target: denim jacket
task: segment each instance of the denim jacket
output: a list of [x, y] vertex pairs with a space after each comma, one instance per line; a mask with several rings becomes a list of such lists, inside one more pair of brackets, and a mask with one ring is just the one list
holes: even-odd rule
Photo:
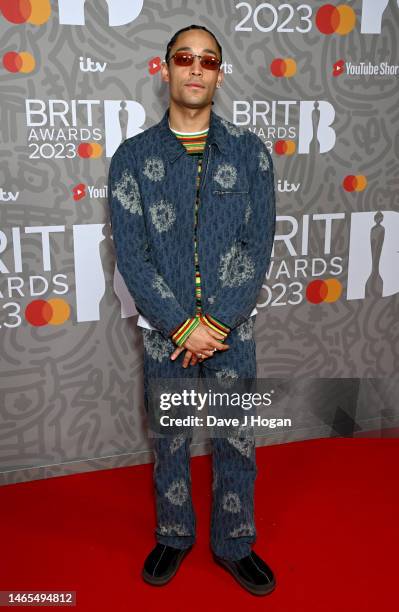
[[[195, 316], [195, 274], [194, 245], [197, 160], [190, 156], [170, 129], [168, 109], [159, 123], [121, 143], [111, 159], [108, 181], [110, 218], [118, 268], [135, 302], [137, 310], [167, 339], [189, 317]], [[232, 330], [249, 318], [254, 307], [268, 268], [274, 239], [276, 214], [273, 163], [267, 148], [256, 134], [234, 125], [211, 111], [209, 129], [202, 165], [197, 231], [197, 239], [203, 312], [216, 318]]]

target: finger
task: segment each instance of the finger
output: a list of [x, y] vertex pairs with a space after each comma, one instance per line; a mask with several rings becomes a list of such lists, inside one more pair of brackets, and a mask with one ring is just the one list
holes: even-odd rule
[[[226, 350], [229, 348], [229, 344], [219, 343], [215, 346], [214, 344], [210, 346], [208, 346], [206, 350], [210, 351], [213, 353], [220, 350]], [[216, 349], [216, 351], [213, 350]]]
[[197, 354], [194, 352], [192, 352], [191, 361], [190, 359], [190, 364], [191, 366], [196, 365], [199, 359]]
[[217, 347], [216, 346], [217, 350], [223, 350], [221, 351], [228, 350], [230, 347], [230, 345], [225, 344], [221, 344], [221, 345]]
[[[207, 349], [204, 350], [203, 349], [201, 354], [202, 354], [204, 359], [211, 358], [212, 357], [214, 356], [216, 351], [211, 350]], [[204, 360], [202, 359], [198, 359], [201, 361]]]
[[199, 360], [199, 359], [194, 353], [191, 359], [190, 364], [192, 366], [193, 366], [197, 364]]
[[210, 351], [206, 349], [202, 349], [201, 354], [200, 352], [201, 356], [200, 358], [199, 353], [195, 354], [197, 355], [198, 362], [201, 362], [208, 358], [213, 356], [213, 352]]
[[183, 361], [183, 366], [184, 368], [188, 367], [189, 364], [193, 353], [191, 351], [187, 350], [186, 351]]
[[212, 333], [213, 338], [219, 341], [223, 341], [226, 337], [221, 335], [217, 333]]
[[219, 333], [212, 329], [209, 329], [207, 330], [210, 335], [217, 340], [222, 340], [226, 338], [226, 336], [222, 335]]
[[218, 346], [226, 344], [228, 339], [227, 338], [224, 338], [212, 336], [212, 337], [208, 339], [208, 345], [214, 347], [214, 346]]
[[180, 353], [184, 350], [184, 347], [177, 347], [174, 352], [173, 352], [171, 356], [171, 360], [175, 360]]

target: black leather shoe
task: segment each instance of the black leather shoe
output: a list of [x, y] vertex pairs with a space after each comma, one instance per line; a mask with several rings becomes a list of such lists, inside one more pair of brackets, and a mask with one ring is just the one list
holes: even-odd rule
[[177, 571], [185, 555], [191, 550], [192, 545], [185, 549], [177, 549], [173, 547], [158, 543], [146, 558], [142, 572], [142, 576], [145, 581], [153, 585], [163, 585], [170, 581]]
[[258, 595], [265, 595], [270, 593], [275, 589], [276, 581], [272, 571], [268, 565], [252, 550], [249, 555], [239, 560], [230, 560], [219, 557], [213, 553], [214, 559], [217, 563], [226, 568], [243, 587], [253, 594]]

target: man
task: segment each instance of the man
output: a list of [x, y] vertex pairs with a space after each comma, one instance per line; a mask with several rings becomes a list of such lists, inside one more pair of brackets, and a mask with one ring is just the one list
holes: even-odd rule
[[[253, 330], [256, 312], [255, 304], [269, 264], [275, 229], [275, 198], [272, 160], [262, 141], [254, 134], [219, 117], [211, 108], [214, 91], [223, 83], [222, 50], [215, 36], [203, 26], [192, 25], [177, 32], [169, 42], [161, 71], [162, 80], [169, 84], [170, 101], [168, 109], [158, 124], [123, 142], [113, 156], [109, 175], [110, 213], [118, 266], [140, 314], [138, 324], [143, 328], [145, 405], [148, 411], [148, 387], [150, 379], [186, 377], [188, 382], [199, 377], [220, 379], [256, 378], [256, 351]], [[254, 437], [247, 444], [231, 438], [213, 438], [213, 489], [211, 543], [214, 560], [230, 572], [244, 588], [255, 594], [268, 594], [276, 587], [272, 569], [250, 548], [256, 538], [254, 515], [254, 482], [257, 475]], [[149, 584], [160, 585], [169, 582], [195, 541], [195, 517], [191, 498], [190, 437], [179, 436], [154, 438], [154, 479], [157, 512], [156, 545], [144, 562], [143, 577]]]

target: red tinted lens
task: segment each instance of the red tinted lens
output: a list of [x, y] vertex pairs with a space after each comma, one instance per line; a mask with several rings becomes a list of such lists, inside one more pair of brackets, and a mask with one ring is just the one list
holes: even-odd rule
[[214, 70], [218, 69], [219, 65], [219, 61], [216, 57], [212, 56], [203, 56], [200, 63], [203, 68], [207, 69]]
[[188, 66], [192, 65], [194, 60], [194, 56], [191, 54], [183, 52], [179, 52], [174, 55], [174, 61], [176, 65], [181, 66]]

